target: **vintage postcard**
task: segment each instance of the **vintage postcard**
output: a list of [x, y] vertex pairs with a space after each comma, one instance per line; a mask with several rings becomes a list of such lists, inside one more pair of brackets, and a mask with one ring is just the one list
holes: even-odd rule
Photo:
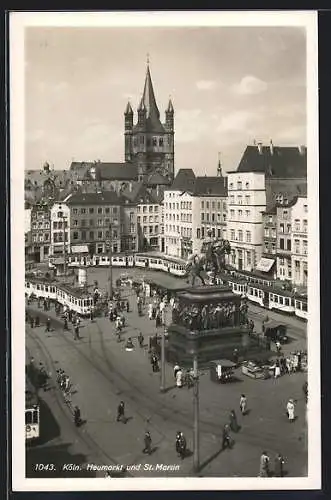
[[11, 12], [10, 17], [10, 113], [12, 366], [12, 483], [14, 491], [137, 490], [274, 490], [315, 489], [321, 488], [319, 286], [318, 221], [319, 196], [317, 41], [317, 13], [304, 11], [218, 12]]

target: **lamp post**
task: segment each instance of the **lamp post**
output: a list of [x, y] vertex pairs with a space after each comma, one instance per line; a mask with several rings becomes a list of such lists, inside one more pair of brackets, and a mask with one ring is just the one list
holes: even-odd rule
[[198, 366], [198, 362], [197, 353], [194, 353], [193, 360], [193, 377], [194, 379], [193, 396], [194, 422], [193, 427], [193, 462], [194, 472], [198, 473], [200, 465], [199, 462], [199, 383]]
[[165, 392], [165, 335], [166, 327], [164, 324], [164, 328], [161, 337], [161, 377], [160, 392]]

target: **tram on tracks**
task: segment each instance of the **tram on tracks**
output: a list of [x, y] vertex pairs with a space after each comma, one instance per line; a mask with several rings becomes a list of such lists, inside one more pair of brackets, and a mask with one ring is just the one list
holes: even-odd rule
[[[234, 293], [245, 296], [247, 300], [269, 310], [273, 310], [288, 314], [293, 314], [302, 319], [306, 320], [308, 315], [307, 300], [307, 295], [295, 293], [277, 287], [274, 280], [258, 276], [242, 270], [227, 269], [226, 271], [217, 277], [216, 282], [220, 284], [225, 283], [231, 287]], [[186, 261], [178, 257], [167, 256], [161, 253], [153, 252], [148, 253], [120, 254], [111, 256], [111, 262], [113, 267], [133, 268], [134, 267], [138, 268], [162, 271], [178, 277], [182, 277], [186, 275]], [[110, 258], [109, 254], [99, 254], [91, 256], [75, 255], [68, 255], [68, 267], [106, 267], [110, 265]], [[44, 296], [48, 291], [40, 286], [37, 296]], [[53, 289], [52, 293], [58, 295]]]
[[40, 436], [40, 407], [38, 395], [37, 391], [32, 384], [29, 378], [26, 376], [25, 397], [25, 437], [26, 443], [36, 442]]

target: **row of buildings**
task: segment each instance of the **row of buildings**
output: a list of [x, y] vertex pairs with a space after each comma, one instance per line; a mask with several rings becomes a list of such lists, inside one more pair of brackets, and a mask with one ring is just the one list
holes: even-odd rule
[[127, 104], [124, 113], [124, 162], [72, 162], [68, 170], [56, 171], [47, 162], [42, 169], [26, 171], [25, 178], [26, 225], [25, 234], [26, 260], [42, 261], [67, 253], [101, 254], [110, 251], [117, 253], [157, 250], [168, 255], [185, 259], [193, 253], [200, 252], [202, 242], [210, 228], [213, 237], [228, 239], [231, 246], [230, 265], [237, 269], [261, 274], [303, 285], [307, 283], [308, 212], [307, 197], [307, 152], [305, 147], [282, 147], [257, 143], [247, 146], [237, 168], [223, 177], [220, 162], [215, 176], [198, 176], [190, 169], [180, 169], [174, 177], [174, 156], [175, 112], [171, 99], [167, 104], [164, 123], [161, 121], [153, 87], [149, 65], [147, 65], [142, 97], [137, 107], [136, 122], [131, 104]]
[[160, 251], [168, 255], [186, 259], [193, 253], [200, 252], [202, 243], [210, 229], [214, 238], [228, 239], [232, 248], [228, 263], [234, 268], [292, 282], [297, 285], [306, 285], [308, 276], [307, 264], [308, 244], [308, 214], [305, 148], [276, 147], [271, 144], [267, 146], [256, 145], [248, 146], [237, 169], [223, 176], [220, 163], [215, 177], [196, 176], [191, 169], [180, 169], [171, 185], [149, 185], [141, 181], [118, 182], [117, 187], [105, 191], [102, 185], [93, 186], [93, 181], [70, 193], [61, 201], [40, 202], [27, 210], [27, 235], [26, 240], [27, 258], [44, 261], [49, 257], [62, 255], [66, 244], [65, 253], [77, 253], [104, 254], [110, 250], [114, 253], [145, 251]]

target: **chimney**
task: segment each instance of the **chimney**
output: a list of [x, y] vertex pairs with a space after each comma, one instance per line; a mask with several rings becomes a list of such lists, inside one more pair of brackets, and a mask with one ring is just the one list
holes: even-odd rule
[[130, 182], [129, 185], [129, 191], [132, 192], [133, 186], [132, 187], [132, 182]]
[[299, 152], [302, 156], [305, 152], [305, 147], [304, 145], [300, 145], [299, 147], [298, 145]]
[[160, 193], [159, 189], [159, 185], [157, 185], [156, 188], [156, 192], [157, 198], [159, 195], [159, 191]]
[[271, 139], [270, 142], [270, 153], [272, 156], [274, 151], [273, 148], [273, 143]]
[[262, 144], [260, 141], [257, 145], [259, 153], [260, 154], [262, 154]]

